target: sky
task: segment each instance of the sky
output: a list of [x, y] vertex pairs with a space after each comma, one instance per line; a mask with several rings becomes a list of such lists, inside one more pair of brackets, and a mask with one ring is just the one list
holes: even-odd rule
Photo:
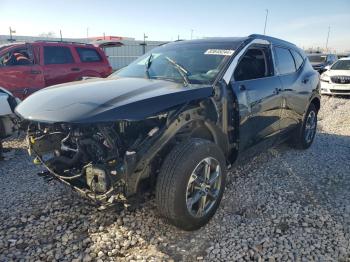
[[268, 8], [268, 18], [265, 34], [293, 42], [302, 48], [317, 47], [325, 48], [329, 25], [330, 30], [328, 47], [340, 51], [350, 51], [350, 0], [334, 0], [330, 1], [322, 0], [254, 0], [147, 0], [57, 0], [53, 1], [45, 0], [0, 0], [0, 35], [8, 35], [10, 26], [15, 30], [17, 35], [28, 35], [37, 36], [43, 33], [54, 32], [58, 38], [60, 29], [64, 37], [82, 38], [87, 36], [87, 30], [89, 37], [105, 35], [124, 36], [142, 39], [145, 32], [149, 40], [156, 40], [169, 41], [179, 38], [184, 39], [197, 38], [223, 36], [244, 36], [254, 33], [263, 34], [266, 12]]

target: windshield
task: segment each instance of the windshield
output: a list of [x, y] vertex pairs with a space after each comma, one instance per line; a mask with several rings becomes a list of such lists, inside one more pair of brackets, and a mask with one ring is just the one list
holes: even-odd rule
[[350, 60], [339, 60], [330, 68], [333, 70], [350, 70]]
[[310, 62], [313, 63], [322, 63], [326, 62], [326, 60], [327, 56], [325, 55], [309, 55], [308, 57]]
[[213, 83], [222, 67], [229, 58], [235, 52], [231, 43], [183, 43], [179, 42], [162, 46], [154, 49], [150, 52], [141, 57], [126, 67], [112, 74], [111, 77], [134, 77], [139, 78], [162, 79], [184, 83], [197, 84], [209, 84]]

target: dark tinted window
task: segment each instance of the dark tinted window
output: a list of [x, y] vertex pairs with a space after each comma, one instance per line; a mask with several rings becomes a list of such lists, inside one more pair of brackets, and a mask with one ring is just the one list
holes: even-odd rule
[[254, 48], [248, 50], [238, 64], [236, 69], [234, 73], [234, 77], [236, 81], [241, 81], [245, 80], [256, 79], [265, 77], [270, 76], [272, 71], [269, 65], [270, 65], [268, 57], [268, 49], [263, 49], [265, 48], [259, 49]]
[[88, 48], [76, 48], [77, 51], [79, 55], [81, 61], [84, 62], [100, 62], [102, 59], [98, 52], [94, 49]]
[[288, 74], [296, 71], [295, 64], [292, 56], [289, 50], [288, 49], [276, 47], [275, 50], [277, 58], [277, 67], [280, 74]]
[[295, 63], [297, 70], [300, 68], [303, 63], [303, 59], [301, 55], [297, 52], [295, 50], [291, 50], [293, 56], [295, 61]]
[[44, 49], [44, 61], [46, 65], [49, 64], [66, 64], [73, 63], [73, 58], [70, 49], [67, 47], [61, 47], [49, 46], [45, 46]]

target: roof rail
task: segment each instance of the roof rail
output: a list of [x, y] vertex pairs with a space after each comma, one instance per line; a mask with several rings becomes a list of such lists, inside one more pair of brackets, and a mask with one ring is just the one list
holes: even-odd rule
[[91, 45], [90, 43], [77, 42], [73, 41], [68, 41], [52, 40], [37, 40], [33, 42], [53, 43], [61, 43], [72, 44], [76, 44]]
[[258, 34], [252, 34], [247, 37], [255, 38], [259, 38], [261, 39], [273, 41], [283, 43], [290, 45], [296, 46], [296, 45], [290, 42], [277, 38], [269, 36]]

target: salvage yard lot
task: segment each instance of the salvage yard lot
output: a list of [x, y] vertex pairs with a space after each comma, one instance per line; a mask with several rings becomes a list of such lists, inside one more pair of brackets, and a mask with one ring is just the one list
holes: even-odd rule
[[185, 232], [165, 223], [157, 216], [153, 196], [134, 211], [122, 211], [114, 210], [98, 211], [85, 200], [74, 194], [64, 186], [52, 181], [48, 183], [35, 174], [42, 169], [33, 165], [25, 149], [25, 142], [21, 139], [10, 139], [4, 143], [5, 148], [14, 148], [7, 156], [7, 160], [0, 162], [0, 261], [28, 259], [50, 261], [56, 260], [65, 261], [84, 261], [99, 260], [103, 261], [142, 260], [183, 260], [187, 261], [200, 260], [257, 260], [261, 259], [294, 260], [301, 258], [308, 260], [345, 260], [350, 258], [350, 99], [342, 98], [322, 97], [321, 111], [319, 115], [319, 129], [313, 145], [306, 151], [293, 150], [286, 145], [281, 145], [261, 154], [250, 161], [233, 167], [229, 175], [229, 181], [220, 208], [208, 225], [195, 232]]

